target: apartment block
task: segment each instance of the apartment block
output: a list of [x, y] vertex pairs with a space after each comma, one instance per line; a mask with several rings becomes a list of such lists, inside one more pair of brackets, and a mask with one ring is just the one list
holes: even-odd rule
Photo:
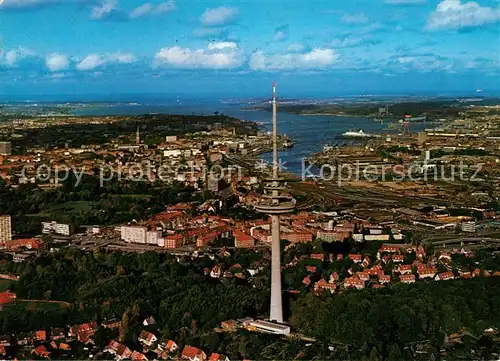
[[58, 223], [58, 222], [53, 221], [51, 222], [42, 222], [42, 233], [46, 234], [50, 234], [52, 233], [65, 236], [69, 236], [74, 233], [74, 229], [73, 225], [69, 224]]
[[12, 239], [11, 218], [9, 215], [0, 215], [0, 243], [4, 244]]
[[147, 229], [146, 227], [134, 226], [122, 226], [121, 229], [121, 239], [127, 242], [132, 243], [138, 243], [145, 244], [147, 239]]

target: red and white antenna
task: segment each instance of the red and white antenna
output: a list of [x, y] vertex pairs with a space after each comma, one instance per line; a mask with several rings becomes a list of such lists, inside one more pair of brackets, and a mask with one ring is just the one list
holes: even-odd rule
[[411, 134], [409, 120], [407, 119], [405, 119], [403, 123], [403, 135], [408, 135], [406, 136], [411, 137]]

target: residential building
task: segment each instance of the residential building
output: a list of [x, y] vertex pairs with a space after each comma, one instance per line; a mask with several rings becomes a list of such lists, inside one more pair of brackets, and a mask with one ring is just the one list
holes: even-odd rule
[[118, 318], [114, 318], [112, 319], [106, 320], [102, 322], [102, 326], [105, 328], [112, 329], [116, 329], [120, 327], [121, 325], [121, 320], [117, 319]]
[[214, 353], [212, 353], [209, 358], [209, 361], [230, 361], [228, 357], [222, 354]]
[[336, 289], [336, 285], [332, 283], [329, 283], [323, 278], [314, 284], [314, 289], [316, 292], [320, 291], [327, 290], [331, 293], [334, 293]]
[[132, 351], [126, 346], [114, 340], [113, 340], [105, 347], [104, 351], [116, 356], [116, 360], [121, 360], [130, 358], [132, 354]]
[[358, 263], [362, 262], [363, 258], [364, 257], [360, 254], [348, 254], [348, 258], [351, 259], [354, 263]]
[[42, 233], [47, 234], [55, 234], [65, 236], [70, 236], [74, 231], [74, 226], [71, 224], [64, 224], [53, 221], [51, 222], [42, 222]]
[[7, 242], [6, 242], [5, 246], [7, 250], [16, 250], [22, 247], [29, 249], [38, 249], [40, 245], [40, 240], [38, 239], [14, 239], [16, 240], [11, 240]]
[[34, 354], [39, 357], [45, 358], [49, 358], [51, 353], [50, 353], [44, 345], [41, 345], [32, 350], [32, 354]]
[[401, 275], [400, 277], [400, 281], [403, 283], [407, 283], [407, 284], [411, 283], [415, 283], [415, 275], [411, 274], [407, 274], [409, 275]]
[[282, 238], [287, 240], [292, 243], [308, 243], [312, 242], [313, 238], [313, 234], [309, 232], [305, 231], [291, 231], [293, 232], [284, 233], [282, 234]]
[[12, 151], [12, 147], [11, 142], [7, 141], [3, 141], [1, 142], [0, 143], [0, 155], [3, 156], [10, 156]]
[[35, 332], [35, 339], [38, 341], [46, 341], [47, 339], [47, 334], [45, 330], [40, 330]]
[[175, 352], [178, 348], [178, 346], [174, 341], [167, 339], [166, 338], [159, 346], [160, 348], [166, 352], [169, 353]]
[[132, 361], [146, 361], [148, 360], [146, 356], [142, 353], [135, 350], [134, 350], [131, 355], [130, 358]]
[[399, 265], [398, 269], [399, 273], [403, 275], [410, 274], [412, 271], [412, 265], [404, 264], [403, 265]]
[[417, 272], [419, 276], [420, 279], [427, 278], [434, 278], [434, 277], [436, 273], [436, 269], [433, 267], [419, 267], [417, 270]]
[[439, 281], [440, 280], [448, 280], [453, 279], [455, 278], [453, 273], [451, 272], [444, 272], [437, 274], [435, 280]]
[[183, 244], [184, 238], [181, 234], [172, 234], [174, 235], [169, 235], [164, 238], [164, 247], [170, 249], [180, 248]]
[[255, 244], [255, 239], [250, 235], [239, 230], [236, 230], [232, 232], [235, 240], [235, 247], [242, 248], [253, 247]]
[[396, 263], [400, 263], [404, 261], [404, 255], [398, 255], [394, 254], [396, 255], [392, 255], [391, 260], [392, 258], [392, 261]]
[[186, 359], [192, 361], [206, 361], [207, 359], [207, 355], [201, 350], [197, 348], [192, 346], [186, 345], [183, 350], [181, 354], [181, 358]]
[[11, 216], [7, 215], [0, 215], [0, 244], [4, 244], [12, 239]]
[[334, 242], [341, 242], [346, 238], [350, 237], [350, 232], [342, 231], [319, 231], [315, 234], [317, 238], [329, 243]]
[[143, 330], [139, 333], [138, 341], [143, 344], [150, 347], [151, 346], [157, 341], [157, 337], [153, 334], [150, 332]]
[[391, 282], [391, 276], [389, 275], [381, 275], [377, 278], [379, 278], [379, 282], [382, 284], [389, 283]]
[[197, 240], [197, 244], [196, 242], [197, 247], [206, 247], [212, 242], [218, 239], [219, 237], [218, 233], [216, 232], [211, 232], [200, 236]]
[[146, 234], [146, 242], [147, 244], [158, 245], [159, 241], [159, 240], [162, 236], [162, 232], [160, 231], [147, 231]]
[[136, 243], [145, 244], [146, 242], [147, 227], [133, 226], [122, 226], [121, 229], [121, 239], [127, 242], [132, 243]]
[[359, 290], [364, 289], [365, 287], [365, 282], [361, 280], [356, 276], [352, 276], [344, 279], [344, 287], [347, 288], [355, 288]]

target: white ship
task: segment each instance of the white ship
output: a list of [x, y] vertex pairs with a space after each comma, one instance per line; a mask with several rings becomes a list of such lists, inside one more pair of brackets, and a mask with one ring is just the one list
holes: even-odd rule
[[377, 135], [368, 133], [364, 133], [364, 131], [363, 130], [355, 131], [351, 130], [342, 134], [344, 138], [372, 138], [377, 137]]

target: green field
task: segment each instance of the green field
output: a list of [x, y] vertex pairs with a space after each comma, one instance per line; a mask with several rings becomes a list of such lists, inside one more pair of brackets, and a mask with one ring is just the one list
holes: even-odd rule
[[24, 311], [31, 310], [31, 311], [38, 310], [49, 311], [54, 310], [60, 310], [66, 307], [64, 304], [45, 302], [32, 302], [28, 300], [24, 301], [19, 300], [15, 300], [15, 301], [4, 305], [4, 309], [8, 308], [12, 310], [20, 311]]
[[2, 279], [0, 279], [0, 292], [4, 292], [8, 290], [13, 290], [14, 285], [13, 284], [15, 281], [6, 280]]
[[95, 202], [85, 201], [75, 201], [71, 202], [68, 202], [61, 204], [56, 205], [46, 209], [42, 212], [31, 214], [27, 214], [27, 216], [31, 217], [52, 218], [57, 215], [62, 213], [69, 214], [81, 211], [88, 211], [92, 210], [92, 207]]

